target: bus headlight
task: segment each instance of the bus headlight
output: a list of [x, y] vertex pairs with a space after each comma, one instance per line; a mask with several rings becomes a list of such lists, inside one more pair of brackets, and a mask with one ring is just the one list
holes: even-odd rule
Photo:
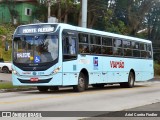
[[55, 74], [58, 73], [61, 68], [61, 66], [60, 66], [54, 70], [51, 74]]
[[12, 69], [12, 73], [18, 75], [19, 76], [20, 75], [16, 70]]

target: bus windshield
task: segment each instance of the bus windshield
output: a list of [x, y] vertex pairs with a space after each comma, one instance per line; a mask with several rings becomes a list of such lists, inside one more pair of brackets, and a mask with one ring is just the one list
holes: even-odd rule
[[28, 36], [18, 36], [13, 39], [13, 61], [17, 63], [42, 63], [51, 62], [57, 59], [58, 57], [58, 36], [54, 35], [50, 35], [42, 34], [44, 35]]

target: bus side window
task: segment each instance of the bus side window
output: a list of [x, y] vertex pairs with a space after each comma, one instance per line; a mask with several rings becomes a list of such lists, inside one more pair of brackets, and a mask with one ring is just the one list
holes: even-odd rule
[[79, 44], [79, 53], [89, 53], [89, 45], [83, 44]]
[[151, 44], [148, 44], [147, 46], [148, 58], [152, 58], [152, 55]]
[[140, 56], [139, 43], [137, 42], [133, 42], [132, 40], [131, 44], [133, 51], [133, 57], [139, 58]]
[[123, 41], [124, 55], [126, 57], [131, 57], [132, 56], [131, 43], [130, 41], [124, 40]]
[[85, 53], [84, 54], [88, 53], [89, 55], [89, 47], [88, 38], [88, 34], [86, 33], [80, 33], [78, 34], [79, 40], [79, 50], [78, 50], [80, 54], [83, 53], [81, 54]]
[[71, 55], [75, 55], [76, 53], [76, 38], [69, 36], [69, 52]]
[[66, 38], [63, 38], [63, 54], [69, 54], [69, 42], [68, 37], [64, 37]]
[[147, 44], [143, 43], [140, 43], [141, 56], [141, 58], [147, 59], [146, 58], [148, 57], [147, 52]]
[[122, 40], [118, 39], [114, 39], [113, 42], [114, 47], [113, 48], [113, 55], [118, 56], [122, 56], [123, 55], [122, 48]]
[[[76, 44], [77, 38], [74, 34], [73, 36], [74, 32], [73, 34], [63, 34], [63, 44], [62, 42], [63, 46], [63, 59], [65, 60], [69, 60], [77, 58], [76, 57], [76, 52], [77, 54], [76, 49]], [[70, 33], [72, 32], [67, 32]]]
[[68, 37], [66, 37], [63, 41], [63, 54], [68, 54], [72, 55], [76, 54], [76, 39], [70, 36]]

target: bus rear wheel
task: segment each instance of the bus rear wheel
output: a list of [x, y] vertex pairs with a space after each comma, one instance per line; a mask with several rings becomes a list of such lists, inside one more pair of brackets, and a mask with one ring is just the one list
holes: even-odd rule
[[87, 84], [85, 75], [82, 73], [81, 72], [78, 78], [78, 85], [74, 86], [73, 87], [74, 91], [77, 92], [81, 92], [85, 90], [86, 88], [86, 84]]
[[130, 88], [134, 87], [135, 77], [133, 72], [130, 72], [128, 78], [128, 82], [124, 83], [120, 83], [120, 85], [121, 87]]
[[37, 86], [37, 89], [41, 92], [47, 92], [49, 88], [48, 86]]

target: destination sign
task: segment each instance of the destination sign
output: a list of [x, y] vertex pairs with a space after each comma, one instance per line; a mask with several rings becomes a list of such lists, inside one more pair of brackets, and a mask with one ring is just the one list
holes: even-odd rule
[[54, 31], [54, 27], [50, 27], [46, 28], [34, 28], [28, 29], [30, 28], [24, 29], [23, 29], [22, 33], [35, 33], [39, 32], [37, 33], [49, 32], [53, 32]]
[[18, 28], [16, 33], [19, 34], [26, 34], [41, 33], [54, 32], [56, 27], [56, 25], [30, 25], [26, 26], [22, 26]]

